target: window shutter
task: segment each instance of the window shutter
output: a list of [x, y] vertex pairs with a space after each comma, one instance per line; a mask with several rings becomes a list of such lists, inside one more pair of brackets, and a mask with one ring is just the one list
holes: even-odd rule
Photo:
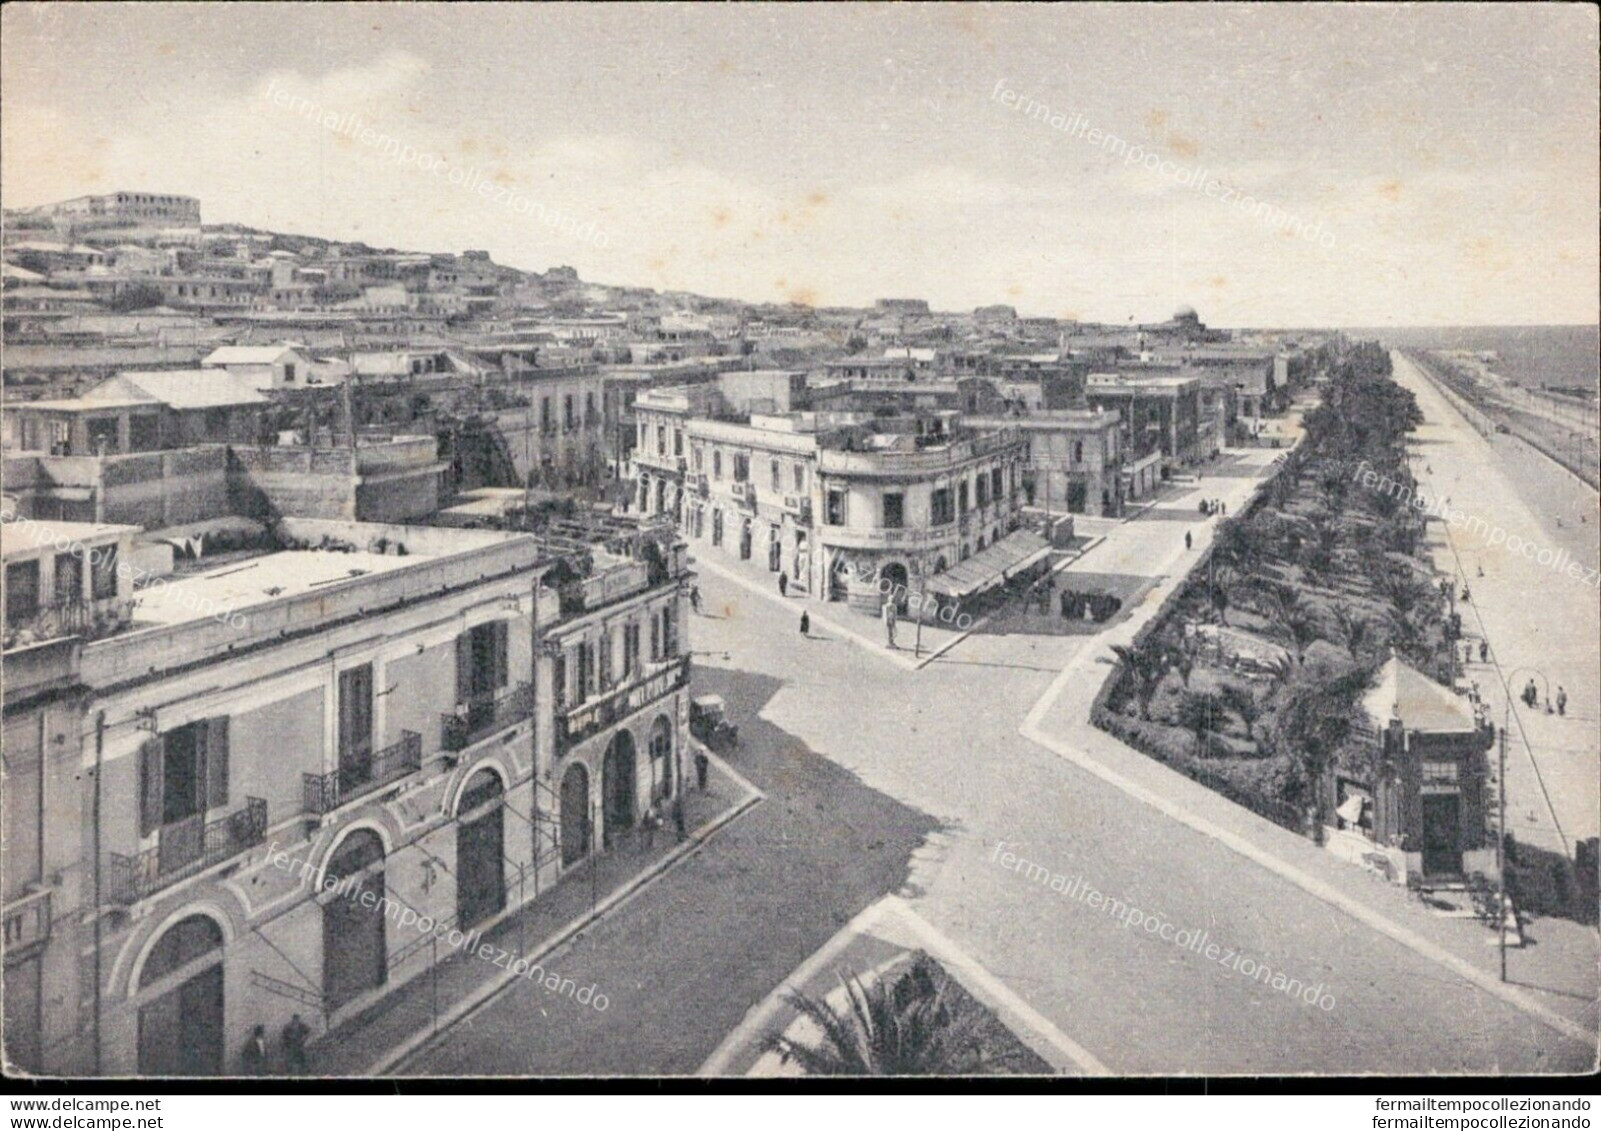
[[455, 703], [459, 705], [469, 701], [471, 689], [472, 663], [471, 633], [463, 633], [456, 638], [455, 654], [456, 664], [456, 682]]
[[206, 723], [205, 754], [206, 808], [215, 808], [227, 806], [229, 797], [229, 719], [225, 716], [208, 719]]
[[160, 737], [144, 742], [140, 750], [139, 761], [140, 797], [140, 837], [149, 835], [161, 825], [163, 794], [163, 766], [164, 744]]
[[507, 622], [503, 620], [492, 621], [493, 637], [493, 650], [495, 669], [495, 687], [502, 688], [508, 686], [509, 676], [509, 664], [508, 649], [509, 635]]

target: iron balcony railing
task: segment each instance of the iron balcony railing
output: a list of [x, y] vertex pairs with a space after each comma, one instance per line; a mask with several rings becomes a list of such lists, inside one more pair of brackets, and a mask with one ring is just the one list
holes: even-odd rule
[[304, 807], [307, 812], [323, 815], [358, 798], [374, 792], [419, 770], [422, 762], [422, 738], [418, 732], [402, 731], [399, 741], [373, 754], [369, 760], [348, 763], [334, 770], [320, 774], [303, 774]]
[[687, 685], [690, 678], [689, 657], [682, 657], [671, 665], [645, 677], [609, 690], [602, 697], [590, 699], [581, 704], [558, 706], [556, 710], [556, 740], [559, 749], [565, 749], [590, 737], [657, 700]]
[[52, 889], [46, 888], [26, 895], [5, 906], [3, 916], [3, 942], [8, 958], [17, 956], [26, 949], [46, 942], [50, 937], [52, 925]]
[[442, 716], [442, 749], [452, 752], [462, 751], [494, 733], [529, 717], [533, 709], [532, 683], [523, 682], [498, 695], [473, 698], [458, 707], [457, 713]]
[[267, 801], [251, 796], [241, 808], [209, 822], [201, 814], [160, 827], [157, 847], [128, 856], [110, 853], [110, 894], [113, 902], [130, 905], [188, 877], [193, 876], [263, 842], [267, 827]]
[[134, 599], [113, 597], [93, 600], [74, 600], [41, 607], [27, 612], [7, 612], [4, 633], [4, 648], [8, 650], [70, 636], [79, 636], [92, 640], [113, 634], [127, 627], [132, 621]]

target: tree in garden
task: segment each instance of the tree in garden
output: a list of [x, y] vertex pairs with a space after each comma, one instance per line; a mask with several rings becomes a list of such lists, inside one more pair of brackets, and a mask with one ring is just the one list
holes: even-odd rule
[[1299, 594], [1289, 591], [1279, 596], [1274, 618], [1290, 636], [1294, 646], [1297, 664], [1304, 662], [1306, 648], [1320, 637], [1320, 621], [1314, 610]]
[[1208, 591], [1208, 596], [1212, 606], [1216, 610], [1220, 623], [1226, 627], [1227, 624], [1226, 614], [1229, 602], [1228, 587], [1220, 570], [1220, 576], [1214, 577]]
[[1113, 644], [1112, 649], [1128, 678], [1133, 681], [1134, 692], [1141, 719], [1149, 719], [1149, 706], [1164, 672], [1162, 652], [1147, 641], [1127, 646]]
[[1355, 667], [1333, 675], [1299, 680], [1288, 689], [1276, 717], [1278, 746], [1293, 756], [1298, 767], [1302, 796], [1314, 798], [1320, 824], [1325, 821], [1325, 792], [1319, 785], [1325, 778], [1340, 744], [1351, 731], [1355, 701], [1372, 679], [1368, 668]]
[[1246, 732], [1246, 739], [1254, 741], [1254, 725], [1263, 713], [1263, 704], [1256, 694], [1248, 688], [1235, 684], [1223, 684], [1219, 696], [1224, 706], [1241, 720]]
[[1358, 610], [1341, 604], [1334, 607], [1333, 616], [1340, 628], [1347, 648], [1354, 660], [1361, 660], [1361, 654], [1372, 641], [1371, 621]]
[[909, 969], [896, 978], [882, 977], [866, 985], [857, 974], [840, 979], [847, 999], [842, 1007], [801, 993], [786, 994], [787, 1001], [822, 1031], [817, 1043], [805, 1043], [780, 1034], [769, 1037], [763, 1046], [813, 1076], [892, 1076], [969, 1075], [1004, 1067], [1010, 1058], [987, 1052], [981, 1034], [987, 1015], [952, 993], [948, 975], [924, 954], [918, 953]]
[[1198, 692], [1186, 691], [1179, 703], [1178, 724], [1196, 736], [1195, 754], [1204, 756], [1206, 748], [1206, 736], [1217, 728], [1220, 720], [1225, 713], [1220, 696], [1212, 692]]

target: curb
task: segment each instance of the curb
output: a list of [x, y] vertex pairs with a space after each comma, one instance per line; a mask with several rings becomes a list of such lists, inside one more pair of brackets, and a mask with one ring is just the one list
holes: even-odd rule
[[[644, 888], [699, 852], [716, 833], [766, 799], [766, 794], [708, 750], [708, 757], [746, 790], [746, 795], [731, 808], [709, 823], [694, 830], [684, 843], [604, 898], [591, 910], [572, 919], [522, 957], [532, 963], [540, 961], [577, 936], [583, 929], [599, 921]], [[388, 1076], [402, 1062], [424, 1048], [468, 1016], [487, 1004], [522, 976], [507, 971], [472, 990], [440, 1016], [437, 1027], [415, 1034], [383, 1054], [359, 1075]]]
[[[1553, 1029], [1594, 1049], [1598, 1035], [1507, 985], [1478, 968], [1238, 834], [1216, 824], [1154, 790], [1131, 779], [1062, 740], [1047, 734], [1040, 725], [1073, 678], [1103, 654], [1110, 644], [1103, 639], [1101, 648], [1082, 650], [1052, 682], [1019, 726], [1019, 733], [1131, 797], [1225, 847], [1428, 960], [1443, 966], [1469, 983], [1529, 1015]], [[1168, 578], [1176, 595], [1189, 571]], [[1145, 623], [1153, 623], [1160, 614], [1166, 597]], [[1107, 740], [1125, 745], [1108, 733]], [[1093, 728], [1093, 722], [1087, 719], [1081, 724]], [[1144, 758], [1130, 746], [1130, 754]]]

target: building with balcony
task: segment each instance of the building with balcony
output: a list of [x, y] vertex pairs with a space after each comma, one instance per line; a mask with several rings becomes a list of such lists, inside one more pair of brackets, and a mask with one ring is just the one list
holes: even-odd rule
[[[14, 828], [32, 827], [44, 815], [77, 838], [66, 899], [83, 905], [67, 944], [81, 991], [52, 1012], [49, 971], [42, 972], [46, 1030], [36, 1040], [45, 1070], [75, 1073], [208, 1074], [237, 1070], [237, 1052], [256, 1023], [275, 1031], [296, 1011], [320, 1031], [427, 968], [432, 952], [382, 910], [398, 900], [441, 923], [486, 926], [560, 875], [559, 823], [536, 770], [541, 745], [536, 740], [536, 614], [559, 617], [556, 593], [539, 589], [541, 547], [532, 536], [286, 519], [268, 548], [242, 550], [138, 591], [132, 616], [73, 637], [72, 716], [59, 723], [15, 700], [13, 665], [42, 647], [7, 644], [7, 752], [36, 750], [29, 727], [42, 734], [45, 794], [6, 791]], [[12, 854], [7, 840], [7, 928], [28, 932], [40, 913], [31, 899], [51, 886], [51, 868]], [[29, 1016], [35, 1005], [7, 979], [6, 1015]], [[59, 756], [75, 777], [52, 794], [49, 758]], [[96, 528], [81, 539], [98, 556], [102, 539], [130, 534]], [[331, 875], [345, 888], [323, 890]]]
[[[562, 867], [573, 867], [593, 851], [614, 848], [653, 807], [660, 815], [680, 795], [686, 773], [690, 670], [687, 633], [687, 553], [682, 543], [629, 536], [584, 548], [589, 569], [560, 583], [561, 621], [542, 636], [542, 646], [552, 661], [553, 744], [548, 779], [557, 791]], [[567, 548], [585, 546], [583, 541], [572, 539]], [[550, 576], [564, 572], [558, 564]]]
[[1014, 539], [1021, 525], [1026, 441], [1014, 426], [981, 433], [959, 422], [956, 413], [904, 418], [882, 418], [831, 433], [821, 438], [816, 467], [814, 551], [809, 560], [808, 590], [830, 601], [847, 601], [855, 610], [876, 614], [887, 592], [897, 594], [904, 613], [908, 595], [925, 586], [958, 601], [970, 591], [965, 584], [947, 585], [935, 579], [986, 549], [1005, 546], [989, 555], [1001, 571], [1036, 555], [1040, 547]]
[[[671, 803], [683, 781], [688, 681], [683, 545], [615, 523], [530, 534], [287, 518], [256, 538], [135, 588], [128, 568], [137, 528], [6, 523], [6, 1041], [13, 1061], [57, 1073], [205, 1075], [239, 1071], [238, 1055], [255, 1024], [275, 1033], [297, 1012], [318, 1034], [361, 1012], [454, 952], [433, 942], [438, 927], [485, 931], [627, 834], [652, 806]], [[25, 596], [67, 590], [74, 576], [106, 615], [42, 621]], [[85, 556], [77, 572], [60, 558], [69, 544]]]
[[1028, 505], [1050, 512], [1109, 517], [1121, 516], [1128, 491], [1124, 478], [1119, 414], [1111, 410], [1088, 411], [1063, 409], [1035, 411], [1013, 415], [963, 417], [966, 424], [979, 431], [1015, 428], [1025, 437], [1026, 449], [1022, 487]]
[[1085, 388], [1085, 400], [1090, 408], [1118, 411], [1126, 464], [1143, 468], [1148, 457], [1159, 453], [1163, 478], [1176, 468], [1193, 465], [1216, 454], [1222, 438], [1211, 423], [1215, 417], [1201, 409], [1201, 381], [1194, 376], [1166, 375], [1142, 375], [1123, 371], [1091, 374]]
[[4, 1052], [9, 1064], [30, 1072], [47, 1072], [73, 1050], [82, 1014], [78, 921], [95, 904], [84, 859], [82, 730], [86, 714], [80, 667], [83, 642], [123, 629], [130, 623], [132, 585], [118, 563], [135, 528], [85, 524], [28, 522], [8, 513], [0, 530], [0, 552], [5, 574], [3, 742], [4, 770], [0, 794], [6, 843], [0, 858], [0, 895], [3, 899]]
[[955, 411], [901, 416], [843, 412], [734, 413], [721, 392], [698, 386], [643, 394], [634, 404], [642, 432], [634, 454], [636, 499], [644, 515], [672, 520], [693, 544], [786, 574], [795, 589], [820, 600], [846, 602], [859, 611], [876, 615], [884, 592], [899, 592], [903, 604], [916, 579], [932, 577], [1013, 534], [1021, 522], [1025, 441], [1016, 428], [1002, 426], [985, 435], [960, 425]]

